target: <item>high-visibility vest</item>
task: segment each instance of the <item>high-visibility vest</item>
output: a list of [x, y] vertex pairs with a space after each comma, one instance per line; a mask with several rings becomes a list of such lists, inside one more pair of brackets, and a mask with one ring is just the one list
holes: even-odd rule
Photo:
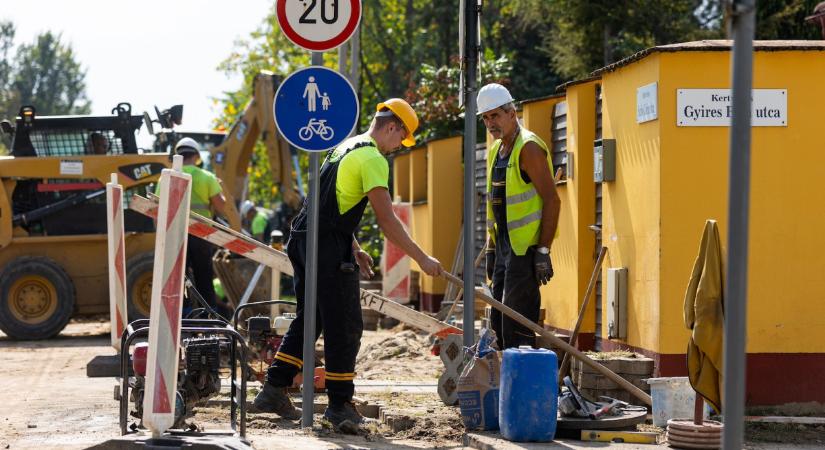
[[[543, 205], [543, 200], [536, 190], [533, 182], [525, 183], [522, 178], [519, 163], [520, 153], [525, 143], [534, 142], [546, 152], [548, 166], [552, 173], [552, 162], [550, 153], [546, 144], [534, 133], [522, 127], [516, 138], [509, 160], [506, 171], [506, 209], [508, 233], [512, 249], [516, 255], [524, 255], [529, 247], [539, 243]], [[494, 142], [489, 151], [487, 161], [487, 225], [491, 238], [495, 243], [496, 227], [492, 209], [491, 196], [491, 179], [492, 171], [502, 140], [500, 139]]]

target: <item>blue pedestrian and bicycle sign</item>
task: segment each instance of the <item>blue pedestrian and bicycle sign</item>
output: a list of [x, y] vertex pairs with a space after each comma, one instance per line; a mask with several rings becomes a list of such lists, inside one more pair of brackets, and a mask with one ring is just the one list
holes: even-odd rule
[[291, 73], [280, 85], [276, 93], [273, 107], [275, 122], [282, 136], [293, 146], [306, 151], [325, 151], [335, 147], [349, 136], [355, 128], [359, 111], [358, 101], [354, 88], [344, 76], [328, 68], [317, 66], [313, 66]]

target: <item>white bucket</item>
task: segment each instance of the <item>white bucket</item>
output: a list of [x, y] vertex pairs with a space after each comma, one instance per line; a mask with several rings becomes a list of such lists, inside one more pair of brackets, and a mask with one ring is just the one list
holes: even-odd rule
[[[647, 383], [651, 386], [652, 407], [653, 425], [665, 428], [669, 419], [690, 419], [694, 417], [696, 393], [690, 384], [688, 377], [647, 378]], [[710, 409], [704, 407], [704, 417], [708, 418]]]

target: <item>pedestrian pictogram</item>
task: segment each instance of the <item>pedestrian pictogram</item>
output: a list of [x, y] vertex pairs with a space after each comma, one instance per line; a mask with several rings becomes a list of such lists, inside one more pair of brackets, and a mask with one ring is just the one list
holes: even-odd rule
[[315, 82], [315, 77], [309, 76], [308, 78], [309, 80], [306, 85], [304, 92], [303, 98], [307, 99], [308, 111], [313, 113], [316, 109], [317, 97], [319, 96], [319, 92], [317, 84]]
[[319, 66], [314, 66], [294, 72], [282, 82], [276, 94], [273, 106], [275, 121], [280, 132], [288, 142], [298, 148], [308, 151], [324, 151], [334, 147], [351, 134], [355, 127], [358, 116], [358, 101], [354, 89], [347, 79], [335, 71]]
[[361, 0], [278, 0], [276, 7], [279, 25], [287, 38], [296, 45], [310, 51], [322, 52], [336, 48], [348, 40], [356, 29], [360, 21], [361, 9]]

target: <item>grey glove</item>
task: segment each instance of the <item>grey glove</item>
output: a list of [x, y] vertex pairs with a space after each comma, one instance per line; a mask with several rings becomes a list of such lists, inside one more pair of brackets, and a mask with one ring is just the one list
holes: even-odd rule
[[537, 282], [543, 285], [548, 283], [553, 276], [553, 269], [549, 253], [547, 254], [543, 254], [536, 249], [533, 258], [534, 265]]
[[496, 261], [495, 248], [491, 248], [486, 251], [485, 259], [486, 267], [486, 274], [488, 279], [492, 280], [494, 272], [495, 264]]

